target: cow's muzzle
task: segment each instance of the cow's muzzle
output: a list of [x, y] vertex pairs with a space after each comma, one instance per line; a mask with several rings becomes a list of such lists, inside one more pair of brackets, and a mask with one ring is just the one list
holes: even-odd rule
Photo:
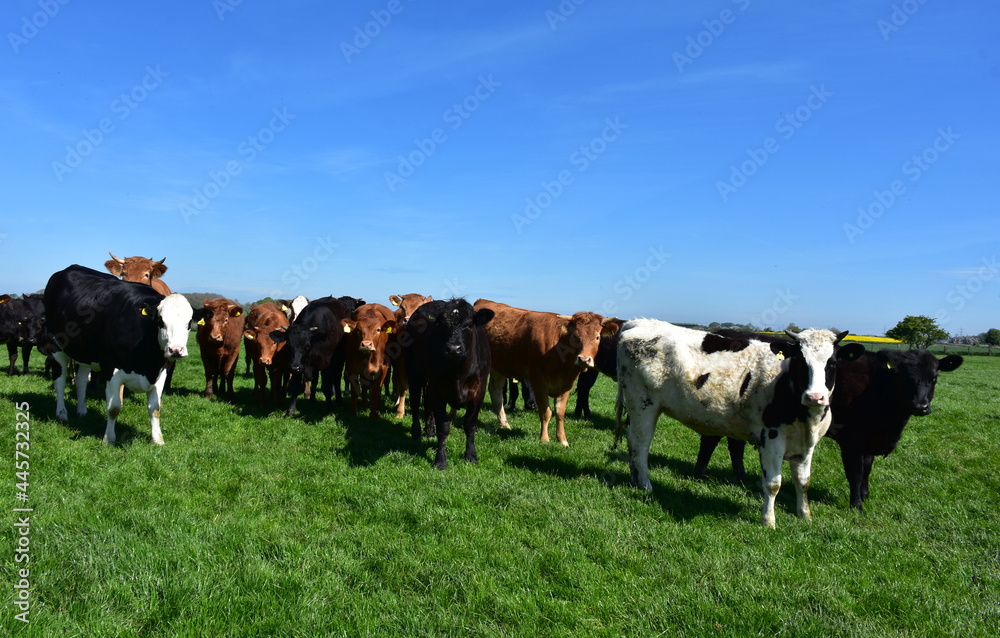
[[186, 346], [180, 345], [182, 346], [167, 346], [165, 350], [165, 357], [168, 359], [177, 359], [186, 357], [188, 353]]
[[593, 357], [578, 356], [576, 360], [576, 365], [579, 367], [590, 368], [594, 368], [594, 361]]
[[829, 396], [823, 393], [814, 392], [810, 393], [804, 393], [802, 401], [803, 405], [812, 407], [815, 406], [825, 406], [829, 405]]

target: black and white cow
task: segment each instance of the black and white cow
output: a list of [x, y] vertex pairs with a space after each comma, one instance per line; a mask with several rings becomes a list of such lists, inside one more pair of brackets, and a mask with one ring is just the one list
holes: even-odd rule
[[101, 372], [106, 380], [107, 418], [105, 441], [110, 444], [115, 443], [115, 423], [121, 408], [121, 390], [123, 386], [146, 395], [153, 443], [164, 444], [160, 424], [160, 407], [166, 375], [166, 362], [188, 356], [187, 343], [194, 312], [185, 298], [178, 294], [164, 296], [148, 285], [121, 281], [109, 275], [76, 264], [52, 275], [45, 289], [44, 300], [47, 328], [54, 356], [63, 368], [55, 383], [57, 419], [68, 421], [64, 397], [68, 370], [73, 370], [72, 361], [81, 364], [76, 379], [78, 417], [86, 414], [86, 385], [90, 370]]
[[664, 413], [699, 433], [750, 440], [759, 448], [764, 496], [762, 524], [775, 527], [774, 502], [781, 485], [781, 461], [789, 460], [796, 487], [798, 516], [810, 519], [807, 492], [814, 448], [831, 424], [830, 404], [838, 358], [857, 358], [864, 350], [858, 343], [838, 348], [838, 343], [847, 333], [836, 334], [827, 330], [809, 330], [789, 334], [794, 340], [784, 343], [721, 336], [650, 319], [628, 321], [621, 331], [618, 350], [619, 389], [615, 417], [620, 426], [623, 406], [632, 419], [627, 433], [632, 484], [651, 492], [647, 460], [658, 416]]
[[[869, 494], [869, 479], [875, 455], [886, 456], [894, 450], [910, 417], [922, 417], [931, 413], [931, 405], [939, 372], [950, 372], [962, 365], [964, 359], [958, 355], [950, 355], [940, 359], [927, 350], [914, 350], [902, 352], [884, 350], [876, 352], [867, 352], [853, 360], [839, 361], [837, 367], [837, 384], [832, 396], [833, 422], [825, 435], [837, 441], [850, 490], [850, 505], [860, 511]], [[720, 439], [703, 435], [694, 474], [703, 474]], [[743, 442], [730, 439], [729, 445], [734, 474], [739, 478], [743, 475]]]

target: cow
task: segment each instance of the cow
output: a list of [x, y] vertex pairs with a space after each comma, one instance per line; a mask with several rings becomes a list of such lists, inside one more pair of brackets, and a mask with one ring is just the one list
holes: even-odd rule
[[133, 282], [151, 285], [156, 291], [165, 296], [170, 295], [172, 290], [159, 278], [169, 269], [164, 265], [165, 258], [158, 261], [143, 257], [136, 256], [124, 258], [119, 258], [108, 251], [112, 259], [105, 262], [105, 266], [111, 274], [127, 282]]
[[274, 301], [275, 305], [279, 306], [282, 311], [286, 316], [289, 322], [294, 322], [295, 318], [310, 301], [305, 296], [299, 295], [291, 300], [279, 299]]
[[568, 397], [576, 379], [582, 370], [593, 366], [601, 334], [611, 335], [617, 328], [616, 324], [606, 322], [601, 315], [589, 312], [579, 312], [571, 316], [526, 310], [479, 298], [473, 306], [478, 310], [486, 308], [494, 310], [494, 318], [484, 327], [490, 344], [492, 367], [489, 388], [493, 409], [497, 413], [501, 428], [509, 429], [503, 405], [502, 390], [507, 378], [514, 377], [529, 381], [535, 393], [541, 426], [540, 441], [549, 442], [548, 427], [552, 414], [549, 398], [554, 396], [557, 427], [557, 440], [564, 446], [569, 446], [565, 433], [564, 420]]
[[573, 414], [574, 418], [580, 418], [581, 415], [588, 419], [592, 418], [589, 400], [591, 390], [601, 373], [617, 381], [617, 356], [618, 336], [624, 320], [615, 318], [608, 321], [618, 325], [618, 331], [606, 338], [602, 337], [595, 358], [595, 367], [582, 372], [577, 382], [577, 400]]
[[206, 381], [204, 396], [209, 399], [218, 393], [231, 402], [235, 397], [233, 385], [244, 327], [243, 308], [235, 302], [224, 298], [204, 299], [197, 323], [196, 341], [199, 345]]
[[[863, 501], [869, 497], [869, 479], [875, 455], [886, 456], [894, 450], [910, 417], [929, 415], [939, 373], [953, 371], [962, 365], [964, 359], [958, 355], [949, 355], [940, 359], [927, 350], [918, 349], [902, 352], [886, 350], [868, 352], [854, 360], [839, 361], [837, 365], [837, 384], [832, 395], [832, 424], [825, 435], [838, 443], [846, 477], [849, 484], [850, 506], [862, 513]], [[695, 475], [703, 475], [713, 452], [721, 437], [703, 436], [695, 469]], [[744, 477], [743, 458], [745, 442], [729, 439], [729, 448], [734, 474], [739, 478]]]
[[350, 388], [351, 400], [350, 409], [352, 415], [357, 415], [358, 400], [368, 398], [370, 419], [376, 418], [381, 398], [382, 387], [386, 379], [389, 365], [386, 355], [386, 345], [397, 324], [392, 311], [386, 306], [379, 304], [365, 304], [355, 310], [350, 318], [340, 320], [346, 335], [345, 354], [345, 367]]
[[253, 361], [254, 385], [254, 393], [260, 408], [264, 408], [268, 378], [270, 378], [272, 399], [276, 405], [286, 388], [288, 372], [287, 350], [284, 343], [277, 343], [270, 338], [271, 331], [286, 329], [290, 322], [277, 304], [263, 303], [252, 307], [246, 318], [243, 334], [248, 362]]
[[[326, 397], [328, 411], [332, 406], [332, 399], [335, 390], [337, 402], [341, 400], [340, 378], [344, 369], [345, 343], [341, 320], [350, 318], [354, 308], [340, 299], [324, 296], [309, 303], [285, 330], [274, 330], [269, 335], [274, 342], [287, 344], [291, 377], [289, 385], [290, 402], [287, 412], [288, 416], [295, 416], [298, 396], [302, 391], [304, 383], [316, 383], [322, 373], [322, 389]], [[311, 396], [314, 402], [317, 393], [314, 389]]]
[[28, 374], [31, 351], [33, 347], [38, 347], [41, 352], [46, 353], [44, 342], [44, 306], [41, 294], [27, 294], [15, 300], [8, 295], [3, 295], [6, 299], [0, 302], [0, 343], [6, 342], [9, 359], [8, 375], [14, 375], [18, 348], [21, 347], [23, 373]]
[[121, 281], [110, 275], [77, 265], [73, 265], [50, 276], [44, 292], [44, 303], [48, 337], [62, 371], [54, 383], [56, 395], [56, 415], [59, 420], [69, 420], [64, 399], [67, 376], [73, 360], [80, 364], [76, 379], [78, 417], [86, 414], [86, 385], [90, 370], [101, 372], [106, 379], [107, 423], [104, 439], [108, 444], [114, 444], [116, 419], [121, 409], [123, 386], [146, 393], [153, 442], [162, 446], [164, 442], [160, 426], [160, 408], [166, 376], [166, 362], [188, 356], [187, 343], [194, 312], [187, 300], [180, 294], [164, 296], [148, 285]]
[[[447, 469], [446, 443], [457, 408], [464, 408], [463, 426], [466, 436], [465, 460], [472, 464], [479, 464], [474, 441], [478, 418], [487, 389], [491, 365], [491, 351], [484, 328], [493, 318], [493, 310], [486, 308], [476, 309], [464, 299], [430, 301], [422, 305], [413, 313], [402, 331], [401, 339], [404, 361], [411, 385], [412, 437], [418, 443], [421, 437], [420, 416], [421, 395], [425, 395], [426, 411], [433, 415], [437, 438], [437, 449], [434, 466], [440, 470]], [[445, 416], [450, 405], [451, 413]]]
[[537, 405], [531, 385], [528, 381], [515, 378], [509, 378], [505, 384], [502, 397], [505, 413], [509, 415], [514, 414], [517, 410], [517, 401], [520, 395], [523, 397], [524, 409], [529, 410], [537, 410]]
[[701, 434], [729, 436], [752, 441], [759, 450], [764, 498], [761, 523], [775, 528], [774, 500], [781, 486], [781, 467], [783, 459], [789, 460], [795, 482], [798, 516], [810, 519], [807, 495], [813, 451], [831, 424], [831, 394], [835, 385], [836, 361], [856, 358], [864, 352], [863, 346], [855, 343], [837, 347], [848, 332], [836, 334], [828, 330], [787, 331], [792, 341], [769, 343], [758, 339], [730, 337], [681, 327], [653, 319], [636, 319], [623, 324], [618, 347], [618, 392], [616, 402], [616, 420], [620, 429], [623, 407], [632, 419], [627, 432], [632, 485], [652, 492], [648, 471], [648, 455], [658, 416], [664, 413]]
[[[390, 337], [390, 344], [388, 348], [390, 369], [396, 413], [396, 418], [401, 419], [405, 418], [405, 400], [409, 386], [405, 366], [401, 358], [401, 345], [398, 341], [399, 331], [394, 336]], [[417, 293], [411, 293], [403, 295], [391, 295], [389, 299], [391, 304], [396, 307], [394, 316], [398, 330], [404, 327], [415, 310], [423, 304], [433, 300], [432, 296], [424, 296]]]

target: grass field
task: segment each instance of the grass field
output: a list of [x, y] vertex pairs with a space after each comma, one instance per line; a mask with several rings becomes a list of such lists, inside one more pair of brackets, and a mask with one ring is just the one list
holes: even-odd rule
[[[5, 634], [27, 636], [852, 636], [998, 636], [1000, 622], [1000, 358], [970, 357], [958, 371], [941, 375], [932, 416], [912, 420], [895, 454], [876, 462], [864, 516], [848, 509], [848, 489], [835, 442], [825, 439], [817, 449], [810, 492], [813, 522], [794, 517], [794, 490], [788, 475], [778, 499], [776, 532], [760, 526], [759, 468], [752, 449], [747, 453], [748, 484], [732, 481], [723, 445], [703, 481], [690, 478], [699, 441], [694, 433], [662, 417], [651, 454], [652, 497], [630, 488], [624, 451], [612, 452], [614, 383], [602, 377], [593, 393], [594, 421], [567, 419], [570, 448], [538, 442], [537, 415], [517, 413], [511, 431], [497, 431], [494, 414], [484, 409], [477, 439], [479, 467], [463, 463], [464, 434], [453, 428], [446, 473], [433, 469], [433, 442], [411, 443], [408, 422], [354, 418], [304, 403], [299, 419], [253, 408], [251, 379], [238, 375], [236, 405], [204, 399], [201, 366], [192, 337], [192, 356], [180, 363], [163, 408], [164, 447], [152, 445], [144, 399], [128, 394], [118, 425], [119, 447], [102, 444], [105, 416], [101, 399], [92, 394], [86, 419], [73, 418], [75, 404], [69, 391], [70, 425], [55, 421], [52, 385], [40, 376], [42, 358], [36, 355], [29, 377], [0, 375], [0, 424], [3, 428], [0, 491], [7, 503], [2, 517], [0, 623]], [[30, 512], [30, 623], [16, 620], [18, 528], [13, 508], [27, 505]], [[15, 477], [15, 403], [30, 404], [30, 475]], [[27, 503], [14, 499], [26, 477]]]

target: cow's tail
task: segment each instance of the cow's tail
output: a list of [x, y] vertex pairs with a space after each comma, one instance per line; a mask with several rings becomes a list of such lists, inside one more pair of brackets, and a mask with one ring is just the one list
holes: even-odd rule
[[615, 405], [615, 417], [616, 425], [614, 441], [612, 447], [612, 451], [617, 450], [620, 441], [622, 436], [623, 428], [623, 422], [622, 417], [624, 410], [622, 383], [618, 383], [618, 387]]

